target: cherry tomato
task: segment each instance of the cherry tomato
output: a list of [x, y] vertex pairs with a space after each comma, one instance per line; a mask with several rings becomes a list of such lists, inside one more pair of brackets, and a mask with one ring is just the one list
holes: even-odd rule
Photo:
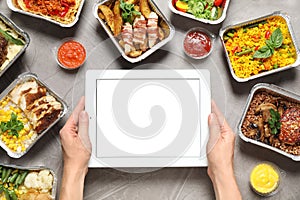
[[221, 6], [221, 5], [223, 1], [224, 0], [215, 0], [214, 3], [215, 6], [217, 7]]

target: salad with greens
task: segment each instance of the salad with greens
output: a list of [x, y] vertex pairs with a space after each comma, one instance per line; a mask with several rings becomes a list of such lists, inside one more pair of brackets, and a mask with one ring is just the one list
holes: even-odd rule
[[222, 14], [222, 5], [224, 0], [173, 0], [173, 4], [176, 9], [182, 12], [189, 13], [193, 15], [197, 18], [199, 18], [211, 20], [217, 20]]

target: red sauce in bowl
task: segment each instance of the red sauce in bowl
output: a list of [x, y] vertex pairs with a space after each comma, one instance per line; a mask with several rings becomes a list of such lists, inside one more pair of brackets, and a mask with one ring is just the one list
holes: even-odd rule
[[84, 63], [86, 56], [86, 52], [84, 47], [83, 46], [83, 45], [76, 41], [72, 40], [65, 42], [59, 47], [57, 54], [57, 57], [60, 64], [65, 68], [74, 69], [79, 67]]
[[186, 53], [190, 56], [194, 58], [201, 58], [205, 57], [210, 53], [212, 46], [212, 41], [210, 37], [208, 34], [202, 31], [194, 30], [196, 31], [192, 31], [188, 32], [184, 40], [184, 49]]

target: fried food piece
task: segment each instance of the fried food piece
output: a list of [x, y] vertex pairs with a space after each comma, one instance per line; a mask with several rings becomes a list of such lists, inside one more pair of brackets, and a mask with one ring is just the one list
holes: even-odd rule
[[110, 28], [113, 33], [115, 29], [114, 28], [114, 16], [113, 12], [108, 6], [104, 5], [101, 5], [97, 8], [103, 13], [104, 17], [104, 18]]
[[129, 56], [135, 58], [141, 55], [142, 54], [142, 50], [134, 50], [136, 51], [131, 51], [129, 54]]
[[148, 19], [151, 12], [151, 10], [148, 3], [148, 0], [140, 0], [140, 7], [141, 13], [146, 17], [144, 18]]
[[114, 16], [114, 31], [113, 29], [114, 36], [117, 36], [121, 34], [122, 27], [123, 21], [122, 17], [121, 16], [120, 6], [120, 2], [121, 1], [117, 0], [115, 3], [113, 10]]
[[125, 0], [126, 3], [133, 4], [138, 4], [139, 2], [139, 0]]
[[98, 15], [100, 19], [105, 20], [105, 18], [103, 14], [104, 13], [99, 12]]
[[164, 39], [165, 35], [165, 34], [162, 28], [160, 27], [158, 27], [158, 37], [160, 41]]
[[135, 4], [134, 9], [135, 11], [140, 12], [140, 6], [136, 5]]

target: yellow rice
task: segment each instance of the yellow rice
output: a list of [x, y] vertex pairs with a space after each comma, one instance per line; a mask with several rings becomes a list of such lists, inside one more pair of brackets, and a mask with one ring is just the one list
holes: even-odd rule
[[[288, 66], [292, 64], [296, 61], [296, 51], [292, 40], [285, 20], [282, 17], [276, 16], [267, 19], [265, 24], [261, 24], [260, 23], [258, 27], [248, 28], [246, 34], [242, 27], [235, 29], [234, 36], [224, 42], [227, 50], [232, 67], [237, 77], [242, 78], [246, 78], [258, 74], [262, 72], [271, 70], [278, 67], [278, 68]], [[266, 40], [265, 35], [267, 31], [273, 32], [276, 28], [280, 28], [282, 32], [283, 38], [283, 45], [279, 48], [275, 49], [274, 53], [271, 57], [263, 59], [254, 59], [253, 56], [254, 52], [259, 48], [266, 45]], [[243, 51], [240, 49], [251, 49], [253, 52], [240, 56], [236, 55], [237, 47], [239, 47], [239, 51]]]

